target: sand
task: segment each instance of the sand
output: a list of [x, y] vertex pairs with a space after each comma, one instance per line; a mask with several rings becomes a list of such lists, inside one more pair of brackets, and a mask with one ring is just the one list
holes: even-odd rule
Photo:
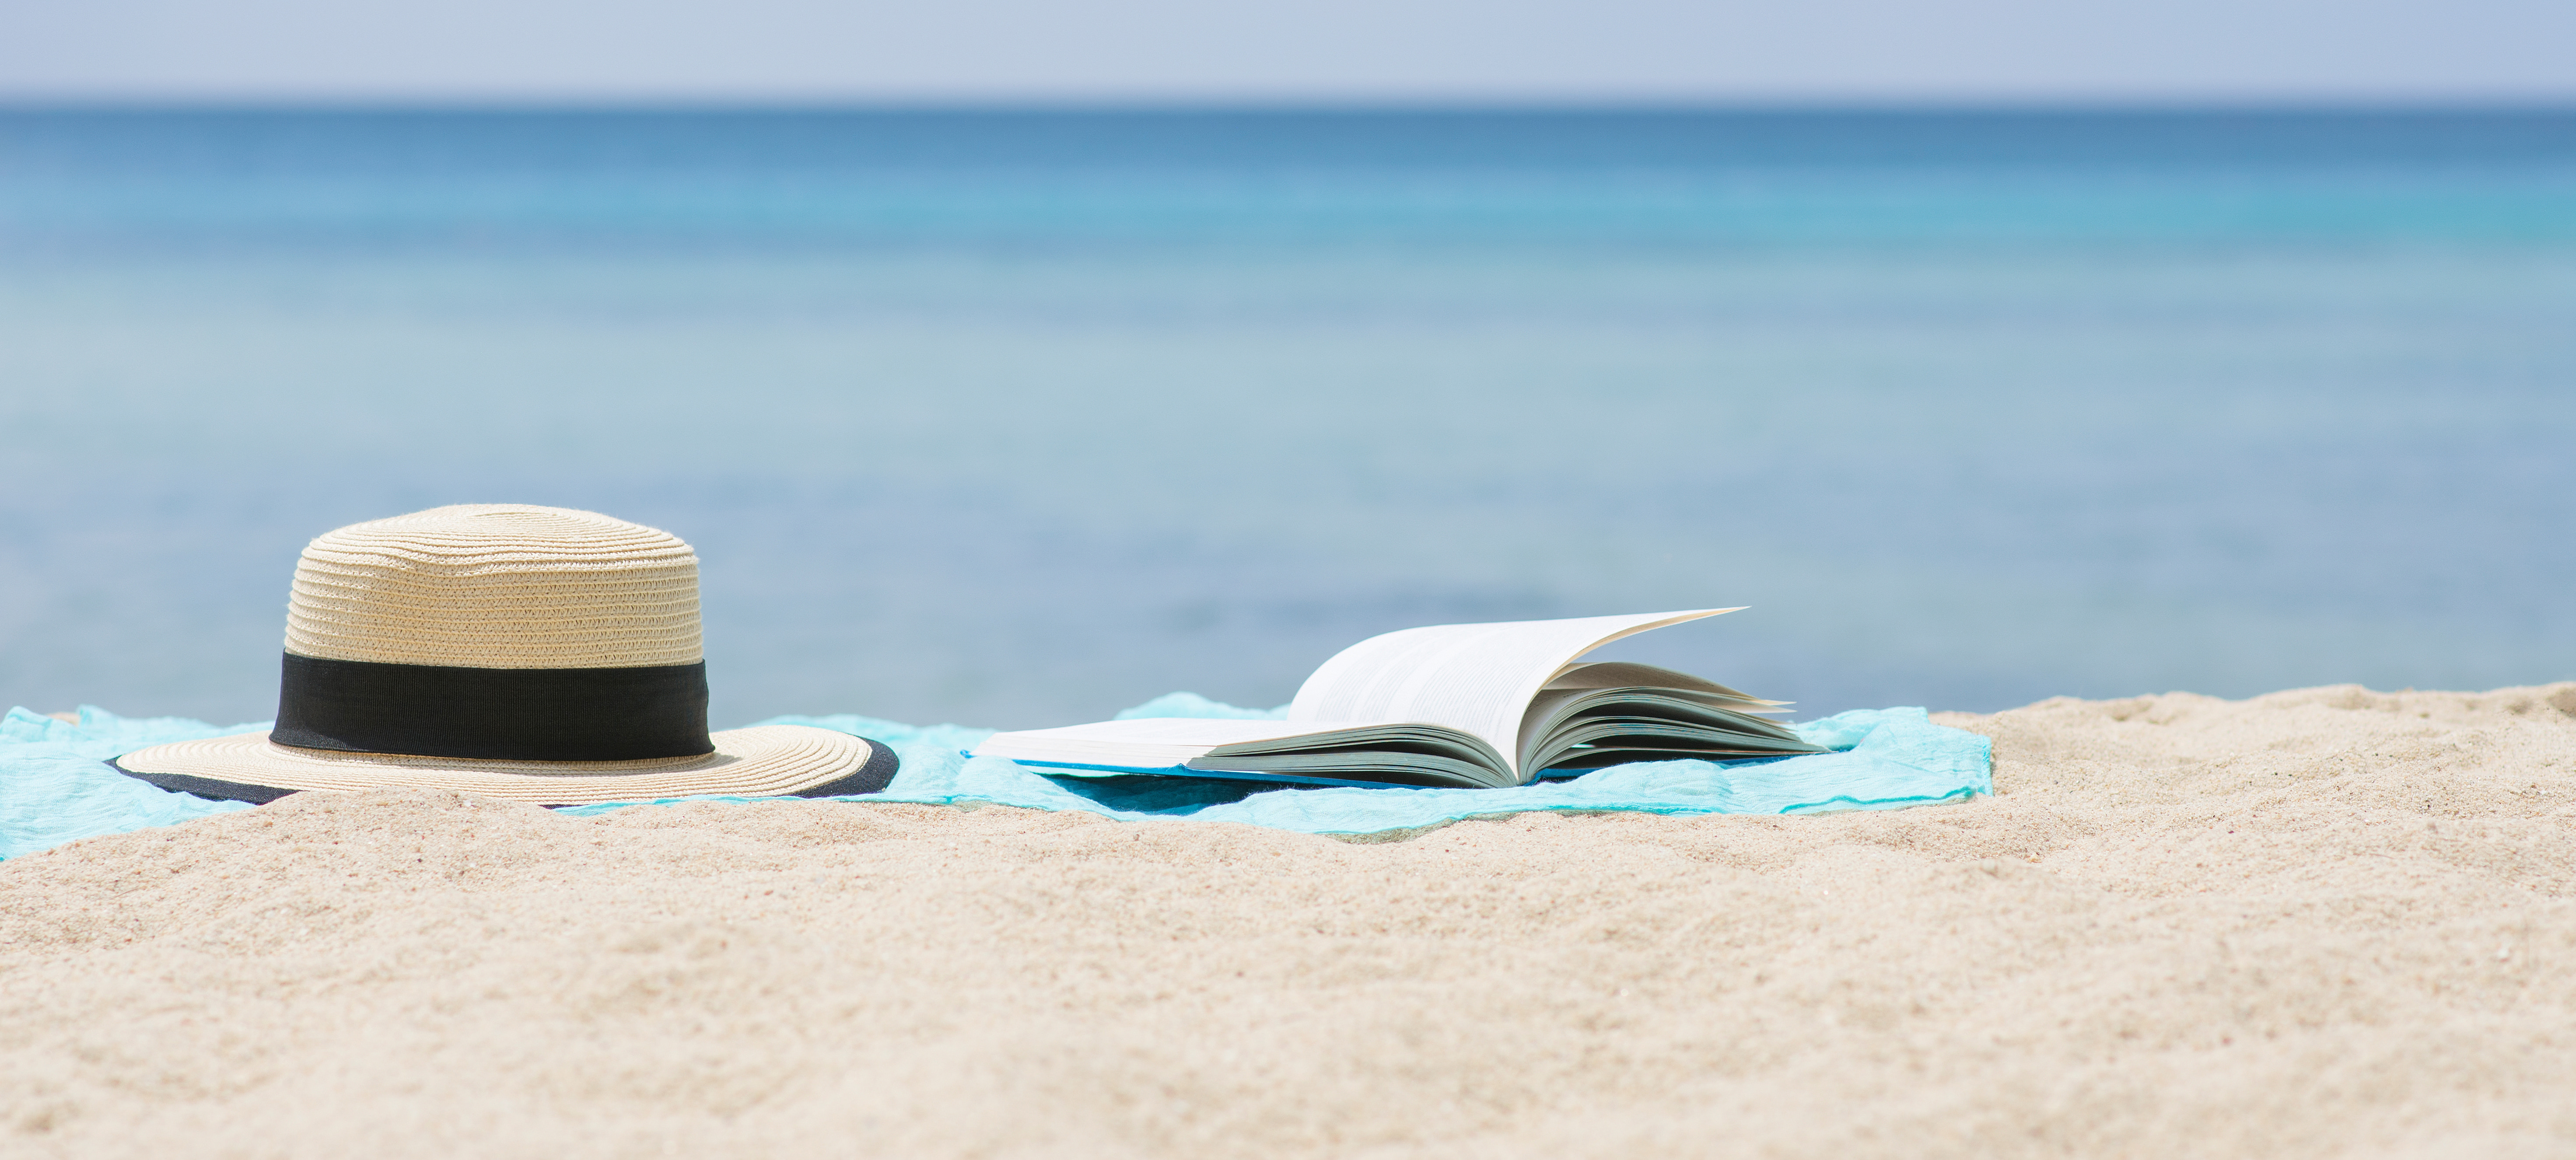
[[0, 1151], [10, 1156], [2087, 1156], [2576, 1156], [2576, 684], [2475, 694], [2306, 689], [2236, 703], [2183, 694], [1944, 717], [1996, 739], [1998, 795], [1962, 805], [1812, 817], [1521, 816], [1369, 844], [1208, 823], [1128, 824], [1023, 811], [811, 803], [635, 809], [592, 820], [435, 792], [308, 795], [179, 827], [90, 840], [0, 866]]

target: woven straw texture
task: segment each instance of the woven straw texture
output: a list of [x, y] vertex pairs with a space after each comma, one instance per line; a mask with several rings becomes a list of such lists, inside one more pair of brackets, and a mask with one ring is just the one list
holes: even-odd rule
[[340, 528], [311, 541], [298, 563], [289, 608], [285, 650], [304, 656], [349, 661], [508, 669], [663, 666], [695, 663], [702, 659], [696, 556], [686, 543], [668, 533], [590, 512], [524, 505], [458, 505]]
[[801, 726], [760, 726], [714, 733], [715, 753], [697, 757], [618, 762], [558, 762], [502, 761], [341, 753], [275, 745], [263, 734], [245, 734], [156, 746], [118, 757], [118, 763], [135, 772], [185, 775], [293, 790], [351, 791], [394, 786], [438, 788], [542, 805], [575, 805], [704, 794], [755, 796], [787, 795], [855, 773], [872, 753], [864, 739], [830, 730]]

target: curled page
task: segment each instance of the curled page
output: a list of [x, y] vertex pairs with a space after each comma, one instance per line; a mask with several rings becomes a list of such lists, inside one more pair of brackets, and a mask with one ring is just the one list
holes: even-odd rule
[[1738, 610], [1716, 609], [1547, 620], [1419, 627], [1382, 634], [1352, 645], [1331, 657], [1301, 686], [1287, 714], [1290, 722], [1354, 721], [1417, 722], [1448, 726], [1486, 741], [1519, 772], [1519, 734], [1523, 714], [1543, 686], [1585, 654], [1618, 639], [1643, 631]]

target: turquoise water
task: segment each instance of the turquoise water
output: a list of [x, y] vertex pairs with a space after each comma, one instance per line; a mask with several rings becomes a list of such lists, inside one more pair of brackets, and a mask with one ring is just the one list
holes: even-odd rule
[[2478, 687], [2576, 677], [2576, 113], [90, 113], [0, 112], [0, 702], [245, 721], [270, 715], [287, 578], [302, 542], [335, 525], [445, 502], [522, 501], [594, 508], [671, 529], [700, 547], [718, 724], [802, 711], [1015, 727], [1093, 718], [1175, 688], [1272, 705], [1337, 647], [1416, 623], [1745, 604], [1751, 611], [1640, 638], [1621, 654], [1699, 670], [1822, 713], [1882, 704], [1991, 709], [2055, 694], [2247, 693], [2311, 683]]

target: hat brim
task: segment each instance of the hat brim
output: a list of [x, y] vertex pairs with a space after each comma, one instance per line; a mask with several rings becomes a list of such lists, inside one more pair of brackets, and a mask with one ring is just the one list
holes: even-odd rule
[[440, 789], [550, 806], [703, 795], [820, 797], [880, 792], [892, 778], [899, 764], [892, 750], [869, 739], [817, 727], [773, 725], [711, 733], [715, 752], [695, 757], [607, 762], [512, 761], [339, 752], [278, 745], [263, 732], [165, 744], [122, 755], [110, 763], [122, 773], [164, 788], [216, 799], [260, 803], [301, 791], [352, 791], [399, 787]]

